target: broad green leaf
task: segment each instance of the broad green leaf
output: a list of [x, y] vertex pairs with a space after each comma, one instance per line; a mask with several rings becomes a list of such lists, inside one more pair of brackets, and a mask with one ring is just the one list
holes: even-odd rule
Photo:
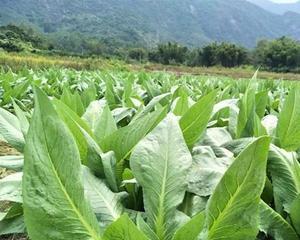
[[98, 100], [100, 101], [94, 101], [90, 103], [82, 117], [82, 119], [86, 121], [90, 128], [92, 132], [94, 132], [96, 128], [98, 119], [101, 115], [106, 104], [107, 103], [103, 100]]
[[288, 152], [273, 145], [271, 145], [269, 153], [268, 164], [268, 171], [270, 172], [272, 181], [275, 199], [275, 203], [278, 210], [283, 206], [286, 211], [289, 212], [291, 204], [296, 198], [299, 193], [300, 195], [300, 164], [297, 159], [296, 153], [292, 152]]
[[85, 201], [81, 173], [81, 166], [79, 154], [76, 144], [71, 134], [54, 109], [51, 103], [45, 94], [40, 90], [35, 88], [35, 108], [28, 135], [26, 140], [25, 159], [23, 182], [23, 191], [24, 211], [25, 221], [29, 236], [33, 240], [47, 239], [52, 240], [74, 239], [99, 240], [101, 239], [96, 218], [87, 202]]
[[76, 106], [73, 100], [74, 100], [72, 94], [68, 88], [64, 88], [63, 91], [63, 92], [60, 99], [61, 101], [62, 102], [75, 112], [76, 112]]
[[111, 190], [115, 191], [113, 192], [118, 192], [118, 186], [116, 172], [116, 160], [115, 155], [113, 151], [110, 151], [101, 155], [102, 159], [103, 168], [106, 181]]
[[292, 204], [291, 206], [290, 215], [293, 225], [294, 226], [296, 230], [300, 237], [300, 194], [299, 194]]
[[117, 104], [119, 101], [117, 93], [114, 90], [114, 83], [113, 78], [107, 78], [107, 80], [105, 82], [106, 89], [105, 92], [105, 98], [108, 103], [110, 107], [114, 108]]
[[102, 142], [101, 147], [104, 152], [114, 151], [117, 161], [118, 162], [128, 157], [132, 150], [141, 139], [155, 126], [160, 119], [164, 117], [165, 113], [165, 109], [156, 111], [145, 116], [136, 121], [135, 123], [119, 129], [112, 134], [106, 137]]
[[262, 124], [261, 120], [257, 114], [255, 112], [252, 120], [253, 122], [250, 121], [253, 125], [252, 124], [253, 128], [253, 136], [256, 137], [263, 136], [267, 135], [267, 131], [266, 130]]
[[255, 138], [250, 137], [248, 138], [244, 138], [236, 139], [232, 141], [226, 143], [221, 146], [227, 149], [233, 153], [235, 157], [236, 156], [239, 155], [246, 147], [254, 141], [255, 141]]
[[[261, 136], [266, 134], [266, 132], [260, 121], [260, 119], [257, 114], [256, 112], [255, 91], [256, 90], [251, 87], [249, 87], [246, 92], [244, 96], [242, 98], [240, 104], [240, 110], [238, 115], [236, 133], [236, 137], [238, 138], [255, 136], [256, 137]], [[258, 111], [262, 111], [259, 108]]]
[[23, 211], [22, 204], [20, 203], [15, 203], [10, 207], [8, 207], [10, 208], [5, 211], [7, 212], [1, 212], [0, 215], [0, 221], [7, 219], [10, 219], [18, 216], [23, 215]]
[[0, 168], [5, 168], [11, 170], [18, 171], [22, 170], [24, 163], [24, 157], [20, 155], [15, 156], [9, 155], [7, 156], [0, 156]]
[[212, 119], [216, 115], [223, 110], [227, 108], [233, 108], [237, 110], [235, 111], [238, 111], [237, 102], [238, 104], [238, 99], [227, 99], [225, 100], [224, 100], [214, 105], [212, 113]]
[[18, 150], [18, 151], [23, 152], [25, 142], [22, 131], [20, 123], [18, 118], [11, 113], [1, 108], [0, 109], [0, 133], [3, 138], [13, 147]]
[[173, 238], [173, 240], [186, 240], [187, 238], [187, 236], [189, 240], [196, 240], [198, 236], [202, 230], [205, 220], [205, 212], [201, 212], [192, 218], [192, 219], [179, 229], [176, 232]]
[[137, 225], [138, 229], [144, 233], [150, 240], [159, 240], [158, 236], [156, 234], [145, 221], [141, 215], [142, 214], [138, 214], [137, 218], [136, 222], [137, 220]]
[[261, 201], [259, 206], [260, 216], [259, 221], [259, 225], [260, 231], [261, 231], [277, 240], [297, 240], [299, 239], [296, 233], [289, 223], [285, 220], [283, 219], [281, 215], [276, 212], [270, 207], [265, 203]]
[[195, 104], [184, 114], [180, 120], [180, 126], [182, 130], [183, 134], [183, 135], [188, 146], [191, 147], [197, 142], [205, 130], [208, 122], [211, 116], [216, 96], [216, 91], [215, 91], [203, 97]]
[[165, 99], [170, 96], [171, 96], [171, 93], [164, 93], [166, 94], [162, 94], [155, 97], [151, 99], [151, 100], [144, 109], [137, 113], [134, 117], [131, 122], [133, 122], [139, 119], [149, 113], [155, 106], [156, 105], [161, 101], [164, 99]]
[[263, 190], [265, 183], [267, 158], [270, 139], [266, 137], [261, 137], [247, 147], [235, 160], [226, 172], [210, 198], [208, 204], [206, 211], [206, 218], [204, 231], [201, 234], [201, 239], [206, 239], [206, 240], [223, 238], [224, 239], [255, 239], [258, 232], [258, 226], [259, 206], [260, 196]]
[[138, 193], [140, 189], [137, 185], [137, 183], [132, 172], [129, 168], [125, 168], [123, 173], [122, 176], [122, 186], [124, 186], [128, 194], [127, 201], [127, 207], [131, 208], [132, 209], [138, 209], [141, 204], [141, 200], [140, 202], [138, 197]]
[[230, 134], [226, 129], [227, 128], [210, 128], [208, 129], [207, 130], [204, 139], [204, 141], [207, 145], [212, 146], [221, 146], [233, 140]]
[[205, 210], [208, 198], [209, 197], [201, 197], [196, 195], [189, 192], [186, 192], [185, 197], [182, 203], [179, 207], [178, 209], [183, 212], [188, 216], [192, 218], [193, 217], [199, 213]]
[[233, 157], [233, 153], [223, 147], [223, 145], [232, 141], [232, 139], [231, 135], [227, 130], [226, 128], [222, 128], [218, 127], [219, 128], [208, 128], [201, 142], [201, 145], [208, 146], [210, 146], [214, 152], [214, 153], [218, 158], [222, 158], [226, 157], [227, 158], [231, 158]]
[[73, 135], [80, 153], [80, 156], [83, 163], [86, 163], [88, 155], [87, 152], [88, 152], [88, 148], [85, 136], [81, 129], [84, 129], [89, 135], [93, 135], [89, 127], [75, 112], [62, 102], [58, 100], [54, 100], [53, 102], [55, 106], [56, 110], [60, 117], [65, 123], [66, 124]]
[[92, 132], [90, 128], [87, 123], [76, 114], [76, 112], [75, 112], [62, 102], [60, 100], [54, 99], [53, 102], [55, 109], [58, 113], [60, 117], [64, 120], [64, 121], [69, 127], [69, 123], [67, 118], [70, 118], [69, 122], [70, 121], [72, 121], [82, 128], [88, 133], [92, 136]]
[[2, 235], [20, 233], [24, 233], [25, 231], [25, 227], [23, 215], [23, 211], [22, 204], [18, 203], [14, 203], [6, 212], [0, 214], [0, 236]]
[[103, 153], [96, 141], [83, 129], [81, 127], [80, 129], [84, 136], [86, 142], [82, 142], [82, 144], [86, 143], [87, 150], [86, 155], [86, 159], [84, 163], [84, 165], [86, 165], [88, 167], [100, 177], [104, 177], [105, 173], [104, 174], [104, 169], [102, 155]]
[[25, 137], [28, 131], [29, 127], [29, 122], [25, 114], [21, 109], [16, 103], [13, 99], [14, 112], [15, 110], [16, 115], [19, 120], [20, 125], [22, 133], [23, 133], [24, 137]]
[[18, 216], [16, 217], [7, 219], [0, 221], [0, 236], [3, 235], [14, 234], [21, 233], [25, 233], [26, 229], [25, 231], [24, 217], [22, 216]]
[[130, 219], [127, 215], [123, 215], [123, 216], [109, 226], [105, 232], [104, 236], [104, 240], [148, 240], [148, 238], [140, 231], [138, 229]]
[[181, 211], [177, 210], [176, 211], [175, 217], [174, 219], [174, 223], [175, 223], [173, 227], [175, 230], [175, 232], [178, 228], [179, 229], [184, 226], [187, 222], [189, 222], [191, 218], [188, 215]]
[[86, 196], [90, 203], [94, 212], [95, 213], [99, 223], [102, 230], [115, 221], [121, 216], [124, 210], [121, 201], [120, 196], [115, 193], [111, 192], [109, 188], [105, 184], [102, 180], [94, 176], [92, 172], [87, 168], [83, 167], [83, 175], [85, 192]]
[[160, 89], [160, 85], [159, 87], [155, 86], [154, 81], [153, 83], [153, 79], [149, 78], [148, 78], [142, 83], [144, 88], [146, 89], [147, 93], [148, 94], [150, 98], [152, 98], [160, 94], [161, 93]]
[[195, 216], [199, 213], [205, 210], [209, 198], [207, 197], [202, 197], [195, 195], [194, 195], [192, 199], [192, 203], [190, 209], [190, 216], [193, 217]]
[[263, 118], [265, 114], [268, 98], [268, 90], [264, 90], [264, 91], [259, 92], [255, 94], [256, 111], [257, 116], [258, 114], [259, 119]]
[[207, 146], [200, 146], [194, 148], [192, 153], [193, 157], [193, 162], [192, 166], [189, 171], [188, 178], [188, 191], [196, 194], [199, 196], [210, 196], [228, 168], [234, 159], [230, 158], [217, 158], [211, 148]]
[[84, 107], [82, 101], [81, 102], [81, 98], [78, 93], [79, 92], [76, 92], [73, 94], [70, 92], [68, 88], [65, 88], [62, 95], [60, 100], [79, 116], [81, 116], [82, 115], [84, 111]]
[[15, 84], [13, 88], [12, 87], [10, 91], [4, 91], [2, 98], [3, 98], [3, 103], [9, 103], [12, 97], [13, 98], [18, 99], [22, 97], [26, 92], [28, 87], [29, 87], [30, 83], [31, 82], [25, 79], [27, 78], [23, 78], [21, 82], [19, 84]]
[[240, 102], [240, 111], [239, 111], [237, 124], [236, 135], [238, 138], [245, 137], [253, 136], [254, 132], [254, 123], [253, 119], [255, 114], [255, 93], [254, 89], [249, 88], [245, 93]]
[[82, 102], [85, 108], [87, 108], [90, 103], [96, 99], [97, 91], [95, 86], [93, 83], [89, 85], [89, 87], [84, 90], [81, 94], [81, 96]]
[[114, 133], [117, 129], [116, 123], [110, 110], [108, 105], [106, 105], [103, 110], [96, 123], [94, 133], [96, 139], [99, 144], [101, 144], [102, 140], [106, 138], [108, 136]]
[[236, 107], [233, 107], [229, 108], [228, 129], [228, 130], [232, 136], [234, 138], [238, 137], [237, 136], [238, 120], [239, 114], [239, 109], [236, 105]]
[[80, 96], [78, 92], [76, 91], [74, 94], [74, 99], [76, 106], [76, 113], [80, 116], [82, 116], [85, 110], [83, 103]]
[[129, 77], [123, 84], [124, 84], [124, 92], [122, 97], [123, 101], [125, 101], [129, 99], [131, 97], [133, 88], [133, 82], [134, 82], [132, 78]]
[[130, 161], [131, 168], [136, 179], [143, 188], [145, 209], [147, 216], [147, 222], [157, 235], [158, 239], [165, 240], [171, 239], [176, 229], [174, 229], [176, 209], [183, 199], [187, 186], [187, 174], [192, 162], [192, 158], [186, 145], [179, 125], [175, 116], [171, 114], [166, 117], [154, 130], [141, 141], [137, 145], [132, 154]]
[[282, 109], [280, 113], [278, 122], [277, 131], [278, 143], [279, 147], [283, 148], [288, 151], [293, 151], [297, 150], [300, 146], [300, 127], [299, 123], [300, 119], [300, 107], [299, 109], [300, 101], [300, 87], [297, 85], [296, 87], [291, 89], [285, 101]]
[[189, 105], [188, 96], [183, 96], [176, 98], [173, 103], [171, 107], [172, 108], [172, 112], [177, 116], [182, 116], [188, 111], [189, 107]]
[[21, 196], [22, 190], [22, 173], [15, 173], [10, 175], [0, 180], [0, 202], [3, 201], [8, 201], [13, 202], [22, 203], [22, 194]]
[[127, 108], [121, 107], [123, 108], [116, 108], [112, 110], [112, 114], [115, 121], [117, 123], [121, 122], [122, 120], [128, 117], [128, 118], [130, 117], [131, 118], [133, 114], [134, 110], [131, 108]]

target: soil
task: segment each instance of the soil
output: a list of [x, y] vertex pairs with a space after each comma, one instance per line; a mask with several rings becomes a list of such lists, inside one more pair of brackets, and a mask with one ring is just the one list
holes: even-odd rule
[[[16, 155], [19, 154], [16, 150], [4, 142], [0, 142], [0, 156], [12, 155]], [[25, 235], [21, 234], [13, 234], [15, 235], [1, 236], [0, 235], [0, 240], [26, 240], [28, 239]], [[5, 177], [12, 173], [13, 172], [2, 168], [0, 168], [0, 179]], [[7, 209], [9, 205], [9, 203], [3, 202], [0, 205], [0, 211], [5, 211], [5, 209]]]
[[0, 236], [0, 240], [28, 240], [28, 239], [27, 237], [23, 235], [16, 234], [14, 235], [4, 236]]

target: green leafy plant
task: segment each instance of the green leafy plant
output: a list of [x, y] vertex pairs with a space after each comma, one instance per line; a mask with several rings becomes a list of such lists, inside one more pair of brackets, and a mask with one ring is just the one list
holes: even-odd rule
[[[62, 91], [58, 83], [52, 87], [38, 83], [33, 87], [34, 109], [32, 114], [31, 104], [23, 104], [32, 97], [32, 93], [25, 93], [25, 99], [15, 100], [0, 110], [0, 129], [1, 139], [17, 150], [13, 155], [0, 156], [0, 167], [14, 171], [0, 180], [0, 203], [7, 203], [6, 209], [0, 209], [0, 234], [26, 233], [32, 240], [46, 239], [141, 240], [154, 240], [263, 239], [299, 239], [299, 223], [300, 169], [297, 140], [297, 126], [297, 110], [290, 107], [297, 105], [298, 84], [276, 85], [258, 81], [225, 83], [221, 81], [199, 83], [193, 76], [183, 83], [165, 76], [149, 80], [150, 75], [141, 75], [135, 79], [129, 74], [125, 80], [116, 80], [116, 75], [103, 76], [96, 83], [67, 81], [68, 91]], [[295, 142], [284, 134], [284, 129], [295, 137]], [[293, 117], [286, 119], [287, 112]], [[58, 97], [63, 92], [63, 97]]]

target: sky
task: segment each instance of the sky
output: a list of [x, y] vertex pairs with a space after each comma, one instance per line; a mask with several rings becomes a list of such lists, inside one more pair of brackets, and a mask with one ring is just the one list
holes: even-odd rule
[[279, 3], [291, 3], [299, 1], [297, 0], [271, 0], [271, 1]]

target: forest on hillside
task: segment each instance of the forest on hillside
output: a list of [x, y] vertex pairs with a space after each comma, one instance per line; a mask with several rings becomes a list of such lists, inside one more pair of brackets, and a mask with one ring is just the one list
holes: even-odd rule
[[115, 45], [114, 42], [103, 42], [95, 38], [90, 38], [82, 36], [71, 37], [62, 41], [50, 38], [29, 27], [10, 25], [0, 27], [0, 48], [8, 52], [27, 52], [48, 55], [62, 55], [91, 56], [98, 56], [106, 58], [116, 58], [128, 61], [132, 60], [140, 62], [144, 62], [148, 61], [168, 65], [202, 66], [209, 67], [213, 66], [234, 67], [245, 65], [252, 65], [256, 67], [260, 67], [265, 70], [281, 72], [300, 72], [300, 42], [287, 37], [283, 37], [273, 40], [260, 40], [254, 49], [249, 49], [232, 43], [224, 42], [219, 43], [213, 42], [201, 48], [189, 48], [174, 42], [161, 43], [152, 48], [138, 47], [130, 47]]

